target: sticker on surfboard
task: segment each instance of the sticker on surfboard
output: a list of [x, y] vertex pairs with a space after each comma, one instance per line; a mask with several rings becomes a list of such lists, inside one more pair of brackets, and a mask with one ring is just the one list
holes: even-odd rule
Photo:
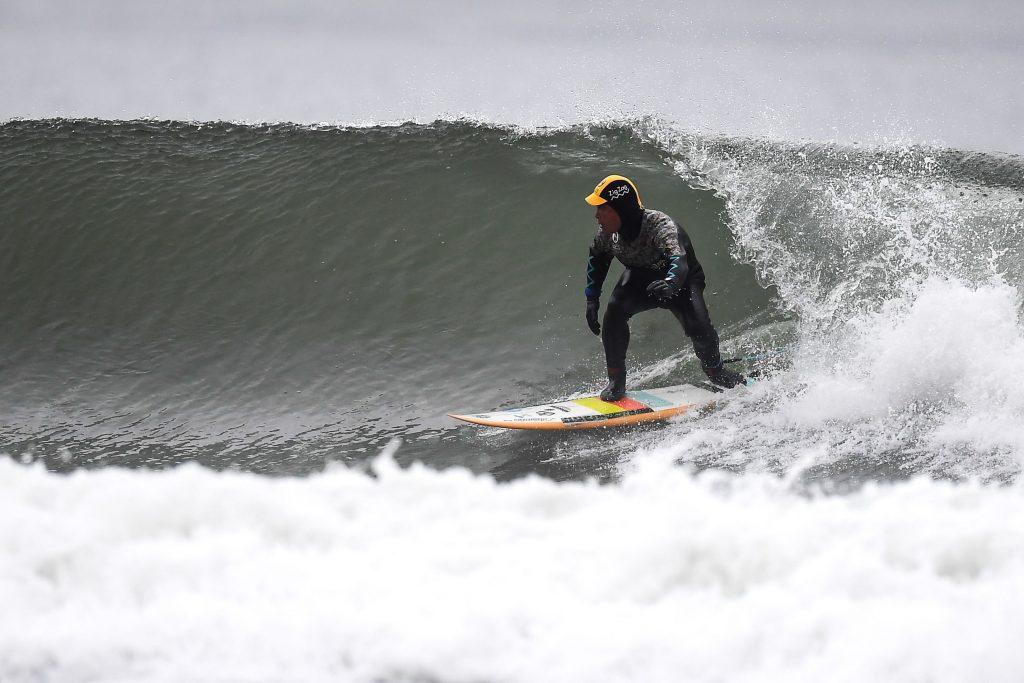
[[617, 426], [666, 419], [711, 402], [719, 395], [715, 392], [691, 385], [679, 385], [670, 387], [638, 391], [629, 391], [623, 399], [615, 402], [606, 402], [595, 396], [567, 400], [554, 403], [471, 414], [448, 414], [453, 418], [484, 426], [515, 429], [558, 430], [581, 429]]

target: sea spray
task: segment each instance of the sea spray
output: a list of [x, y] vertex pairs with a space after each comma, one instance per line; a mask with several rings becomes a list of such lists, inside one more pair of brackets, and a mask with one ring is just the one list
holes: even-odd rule
[[534, 477], [506, 484], [459, 469], [398, 468], [389, 452], [376, 461], [374, 476], [340, 467], [304, 478], [278, 479], [185, 466], [162, 472], [114, 469], [55, 476], [42, 468], [0, 461], [6, 494], [1, 498], [3, 559], [0, 568], [0, 675], [6, 681], [102, 679], [169, 680], [300, 677], [304, 680], [595, 680], [859, 680], [1012, 681], [1024, 663], [1013, 636], [1023, 628], [1019, 586], [1024, 577], [1024, 499], [1019, 486], [997, 487], [916, 478], [905, 483], [867, 486], [845, 496], [822, 495], [771, 476], [694, 475], [651, 451], [615, 486], [556, 482]]

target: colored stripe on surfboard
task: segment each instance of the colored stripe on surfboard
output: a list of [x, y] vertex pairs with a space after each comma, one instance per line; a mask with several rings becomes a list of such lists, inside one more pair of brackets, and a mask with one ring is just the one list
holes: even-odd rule
[[[568, 425], [590, 422], [599, 422], [655, 412], [647, 402], [642, 403], [636, 400], [638, 392], [630, 392], [627, 396], [613, 403], [604, 401], [598, 397], [576, 399], [572, 402], [595, 411], [600, 414], [594, 415], [566, 417], [560, 421]], [[660, 403], [662, 408], [673, 405], [652, 395], [648, 395], [652, 402]]]
[[611, 420], [617, 420], [631, 416], [654, 412], [648, 405], [637, 401], [628, 396], [613, 403], [604, 401], [597, 397], [577, 399], [572, 402], [600, 413], [595, 415], [566, 417], [562, 418], [562, 422], [567, 425], [591, 422], [601, 422]]
[[676, 405], [657, 396], [643, 391], [632, 391], [627, 393], [628, 397], [648, 406], [654, 409], [668, 408]]
[[591, 397], [589, 398], [577, 399], [573, 400], [574, 403], [606, 415], [642, 409], [649, 406], [627, 397], [613, 403], [604, 401], [597, 397]]
[[647, 406], [643, 406], [633, 410], [621, 410], [614, 413], [583, 416], [566, 417], [561, 420], [564, 424], [569, 425], [592, 422], [617, 421], [622, 420], [626, 422], [625, 418], [655, 412]]

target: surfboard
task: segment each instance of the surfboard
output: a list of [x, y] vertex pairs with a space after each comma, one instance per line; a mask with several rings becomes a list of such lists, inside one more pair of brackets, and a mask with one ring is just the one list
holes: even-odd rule
[[565, 430], [610, 427], [667, 419], [697, 407], [713, 402], [719, 393], [698, 387], [684, 384], [675, 386], [639, 391], [629, 391], [623, 399], [615, 402], [606, 402], [595, 396], [571, 399], [553, 403], [472, 414], [448, 414], [453, 418], [480, 425], [510, 429]]

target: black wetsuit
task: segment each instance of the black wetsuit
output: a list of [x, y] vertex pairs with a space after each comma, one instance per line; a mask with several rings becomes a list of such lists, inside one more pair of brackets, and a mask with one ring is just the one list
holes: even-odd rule
[[[609, 373], [625, 375], [625, 360], [630, 334], [628, 320], [637, 313], [659, 307], [670, 310], [682, 326], [704, 368], [718, 368], [721, 364], [718, 335], [712, 324], [703, 296], [705, 277], [686, 232], [669, 215], [653, 210], [641, 210], [642, 214], [630, 226], [624, 223], [618, 234], [607, 234], [599, 229], [590, 250], [585, 293], [588, 299], [598, 299], [613, 257], [618, 258], [626, 268], [613, 290], [604, 314], [602, 336]], [[646, 292], [648, 285], [657, 280], [667, 280], [676, 294], [665, 300], [657, 300]]]

